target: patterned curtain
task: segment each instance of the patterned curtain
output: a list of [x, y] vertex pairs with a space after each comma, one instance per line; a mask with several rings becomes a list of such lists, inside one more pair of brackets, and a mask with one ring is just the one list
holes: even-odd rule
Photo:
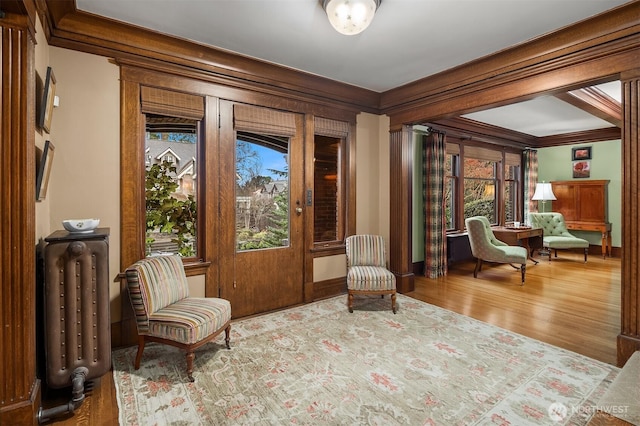
[[446, 243], [445, 194], [444, 188], [445, 178], [445, 134], [433, 130], [423, 138], [423, 192], [425, 223], [425, 277], [436, 278], [447, 274], [447, 250]]
[[524, 174], [524, 186], [523, 190], [524, 194], [524, 214], [523, 221], [527, 223], [530, 212], [538, 212], [538, 207], [537, 202], [531, 200], [534, 194], [538, 176], [538, 169], [537, 150], [526, 150], [523, 152]]

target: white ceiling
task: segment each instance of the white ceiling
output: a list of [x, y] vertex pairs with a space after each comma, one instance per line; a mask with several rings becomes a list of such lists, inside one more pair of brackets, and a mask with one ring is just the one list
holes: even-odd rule
[[[178, 37], [223, 49], [379, 92], [383, 92], [523, 42], [626, 3], [626, 0], [383, 0], [371, 25], [363, 33], [353, 36], [340, 35], [330, 26], [320, 0], [75, 0], [78, 9]], [[538, 104], [525, 105], [530, 120], [524, 119], [514, 106], [500, 108], [497, 118], [503, 127], [538, 135], [554, 130], [531, 126], [533, 110], [540, 114]], [[555, 106], [544, 105], [543, 110], [553, 118], [558, 116], [550, 112], [577, 108], [557, 104], [562, 101], [550, 100]], [[570, 121], [583, 126], [598, 126], [602, 124], [583, 122], [584, 117], [572, 116]], [[480, 121], [492, 119], [492, 114], [480, 112], [469, 115]], [[544, 115], [535, 115], [536, 121], [545, 119]]]
[[[532, 100], [464, 115], [462, 117], [504, 128], [539, 137], [612, 127], [612, 124], [552, 96], [544, 96]], [[617, 101], [621, 103], [621, 85], [619, 80], [595, 86]]]

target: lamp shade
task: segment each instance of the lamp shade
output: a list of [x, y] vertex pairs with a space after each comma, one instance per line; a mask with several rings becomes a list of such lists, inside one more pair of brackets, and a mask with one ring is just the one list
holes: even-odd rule
[[335, 30], [344, 35], [355, 35], [365, 30], [370, 24], [380, 3], [381, 0], [323, 0], [323, 6], [327, 14], [328, 19]]
[[551, 183], [546, 183], [537, 183], [535, 191], [532, 200], [537, 201], [557, 200], [557, 199], [552, 189]]

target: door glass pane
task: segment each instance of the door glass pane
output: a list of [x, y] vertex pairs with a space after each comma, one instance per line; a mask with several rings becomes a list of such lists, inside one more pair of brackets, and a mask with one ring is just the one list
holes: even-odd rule
[[198, 121], [189, 119], [151, 114], [145, 114], [146, 126], [145, 149], [144, 159], [145, 163], [146, 255], [151, 256], [160, 254], [177, 253], [185, 257], [197, 256], [197, 189], [196, 185], [197, 165]]
[[289, 195], [288, 138], [245, 132], [237, 132], [236, 145], [236, 246], [238, 251], [284, 247], [289, 246]]

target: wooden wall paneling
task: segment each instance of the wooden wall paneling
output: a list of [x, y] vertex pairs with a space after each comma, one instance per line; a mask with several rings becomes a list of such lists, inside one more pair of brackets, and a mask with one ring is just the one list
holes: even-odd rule
[[[35, 78], [35, 46], [33, 20], [28, 11], [36, 11], [31, 1], [19, 5], [11, 4], [5, 11], [6, 15], [0, 22], [0, 71], [2, 78], [0, 101], [2, 112], [0, 120], [0, 182], [2, 188], [0, 200], [0, 244], [2, 251], [0, 258], [0, 311], [0, 352], [2, 356], [0, 364], [0, 424], [37, 424], [36, 417], [40, 404], [41, 390], [36, 368], [36, 247], [34, 240], [36, 234], [35, 219]], [[17, 14], [12, 12], [15, 5]]]
[[[313, 268], [314, 260], [313, 252], [314, 244], [314, 205], [308, 206], [305, 201], [303, 206], [305, 226], [304, 231], [305, 251], [304, 258], [303, 295], [304, 303], [315, 300]], [[304, 142], [305, 147], [304, 156], [305, 167], [304, 174], [304, 192], [311, 190], [313, 195], [314, 189], [314, 116], [306, 113], [305, 118], [304, 133], [305, 131]]]
[[137, 331], [134, 312], [129, 299], [127, 284], [123, 274], [126, 268], [145, 256], [145, 231], [140, 226], [138, 219], [145, 209], [145, 200], [144, 187], [140, 185], [131, 185], [131, 182], [144, 182], [144, 168], [129, 167], [131, 163], [144, 164], [144, 146], [139, 143], [144, 132], [144, 124], [141, 119], [140, 108], [140, 88], [137, 83], [126, 78], [121, 69], [120, 76], [120, 114], [121, 118], [120, 153], [120, 216], [121, 220], [120, 231], [120, 240], [128, 242], [121, 245], [120, 256], [120, 296], [121, 320], [112, 324], [112, 347], [130, 346], [137, 343]]
[[355, 234], [356, 230], [356, 158], [356, 128], [357, 128], [355, 116], [351, 119], [351, 126], [349, 138], [347, 145], [346, 159], [347, 169], [347, 193], [346, 220], [345, 239], [347, 235]]
[[220, 162], [219, 125], [219, 99], [208, 95], [205, 99], [205, 109], [204, 132], [200, 132], [200, 137], [205, 137], [205, 142], [199, 144], [199, 148], [204, 147], [203, 151], [198, 151], [198, 173], [204, 177], [198, 181], [198, 197], [205, 206], [199, 211], [205, 216], [199, 220], [199, 226], [203, 227], [199, 233], [204, 240], [199, 244], [201, 251], [200, 258], [210, 266], [205, 269], [205, 297], [220, 297], [221, 288], [218, 257], [219, 253], [219, 246], [217, 242], [217, 237], [220, 232], [218, 216], [219, 206], [219, 194], [220, 188], [218, 170], [217, 166]]
[[[219, 208], [218, 212], [219, 230], [235, 229], [235, 162], [221, 161], [217, 164], [219, 179]], [[222, 298], [229, 298], [225, 291], [232, 292], [235, 287], [236, 276], [235, 247], [235, 232], [220, 232], [217, 237], [219, 270], [219, 275]], [[219, 136], [219, 158], [235, 158], [235, 133], [231, 125], [222, 126]], [[223, 120], [232, 121], [233, 113], [233, 103], [225, 101], [220, 101], [219, 112]], [[253, 300], [246, 300], [249, 305], [253, 305]], [[232, 309], [232, 314], [235, 318], [237, 314]]]
[[622, 366], [635, 350], [640, 350], [640, 247], [637, 243], [640, 239], [640, 204], [638, 193], [640, 186], [640, 172], [638, 166], [640, 162], [640, 68], [621, 74], [623, 90], [623, 121], [622, 155], [623, 159], [622, 236], [621, 327], [621, 332], [618, 337], [618, 365]]
[[302, 96], [311, 102], [325, 102], [342, 105], [347, 108], [361, 111], [376, 112], [380, 94], [372, 91], [288, 68], [260, 61], [221, 50], [143, 29], [83, 12], [69, 6], [69, 3], [74, 4], [74, 0], [45, 0], [49, 12], [45, 15], [50, 34], [49, 45], [72, 49], [114, 58], [143, 57], [180, 65], [221, 78], [229, 85], [252, 86], [258, 91], [266, 89], [277, 89], [285, 96]]
[[396, 275], [397, 283], [397, 290], [401, 293], [409, 292], [414, 290], [414, 278], [412, 260], [412, 198], [413, 126], [403, 126], [402, 130], [395, 130], [390, 133], [390, 233], [389, 269]]
[[162, 62], [145, 58], [118, 58], [114, 61], [124, 69], [123, 73], [127, 78], [145, 85], [156, 86], [160, 81], [164, 88], [210, 96], [287, 111], [292, 111], [311, 114], [325, 118], [346, 121], [355, 121], [355, 115], [362, 110], [346, 106], [310, 98], [301, 92], [285, 94], [277, 89], [262, 85], [256, 86], [246, 82], [242, 84], [199, 70], [182, 66], [168, 62]]

